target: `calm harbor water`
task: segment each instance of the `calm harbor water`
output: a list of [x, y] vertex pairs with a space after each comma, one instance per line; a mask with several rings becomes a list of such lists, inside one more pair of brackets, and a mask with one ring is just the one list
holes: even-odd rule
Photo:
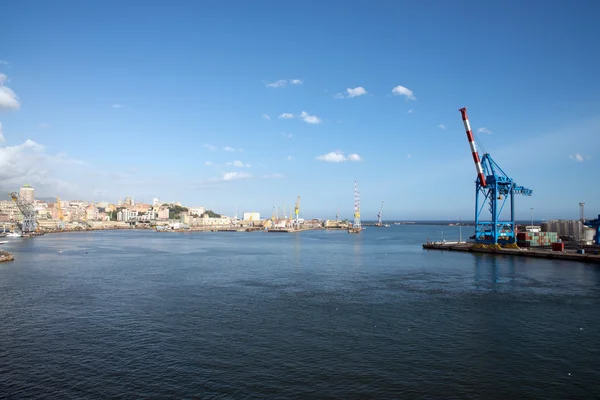
[[58, 234], [29, 239], [13, 239], [2, 248], [15, 254], [15, 262], [0, 264], [0, 397], [58, 399], [81, 398], [481, 398], [541, 398], [550, 399], [595, 398], [600, 392], [600, 267], [576, 263], [421, 250], [420, 244], [429, 239], [457, 240], [459, 228], [444, 226], [393, 226], [387, 229], [370, 227], [358, 236], [340, 232], [303, 232], [299, 234], [250, 233], [160, 233], [145, 231], [122, 231]]

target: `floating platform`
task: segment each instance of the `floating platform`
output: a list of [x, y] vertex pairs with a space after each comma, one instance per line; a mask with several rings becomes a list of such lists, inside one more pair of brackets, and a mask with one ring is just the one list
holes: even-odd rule
[[572, 261], [600, 263], [600, 255], [594, 254], [581, 254], [574, 251], [554, 251], [543, 249], [521, 248], [505, 248], [481, 245], [470, 243], [446, 242], [444, 243], [436, 242], [423, 244], [423, 248], [429, 250], [437, 250], [456, 251], [516, 256]]

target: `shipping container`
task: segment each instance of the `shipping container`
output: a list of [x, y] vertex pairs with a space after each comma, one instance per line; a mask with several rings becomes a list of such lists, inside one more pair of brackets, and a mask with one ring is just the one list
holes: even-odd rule
[[556, 242], [552, 243], [552, 251], [564, 251], [564, 243], [562, 242]]

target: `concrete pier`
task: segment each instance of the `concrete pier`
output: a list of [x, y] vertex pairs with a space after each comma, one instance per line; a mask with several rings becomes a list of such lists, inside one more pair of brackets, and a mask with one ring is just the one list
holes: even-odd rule
[[560, 251], [552, 251], [548, 249], [516, 248], [503, 248], [498, 245], [485, 245], [469, 243], [447, 242], [445, 243], [435, 242], [423, 244], [423, 248], [429, 250], [461, 251], [464, 252], [483, 253], [503, 255], [563, 260], [570, 261], [588, 262], [595, 263], [600, 263], [600, 255], [585, 253], [587, 254], [579, 254], [572, 250]]

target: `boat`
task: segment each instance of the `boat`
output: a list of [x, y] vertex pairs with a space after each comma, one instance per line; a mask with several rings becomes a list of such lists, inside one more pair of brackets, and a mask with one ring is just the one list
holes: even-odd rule
[[0, 244], [4, 244], [8, 243], [8, 241], [0, 241]]
[[18, 233], [14, 232], [10, 232], [6, 234], [6, 237], [20, 237], [22, 236]]
[[357, 185], [355, 180], [354, 189], [354, 197], [355, 201], [354, 208], [354, 221], [352, 225], [352, 227], [348, 228], [348, 233], [358, 233], [362, 231], [363, 229], [361, 225], [360, 218], [360, 202], [359, 193], [357, 189]]

